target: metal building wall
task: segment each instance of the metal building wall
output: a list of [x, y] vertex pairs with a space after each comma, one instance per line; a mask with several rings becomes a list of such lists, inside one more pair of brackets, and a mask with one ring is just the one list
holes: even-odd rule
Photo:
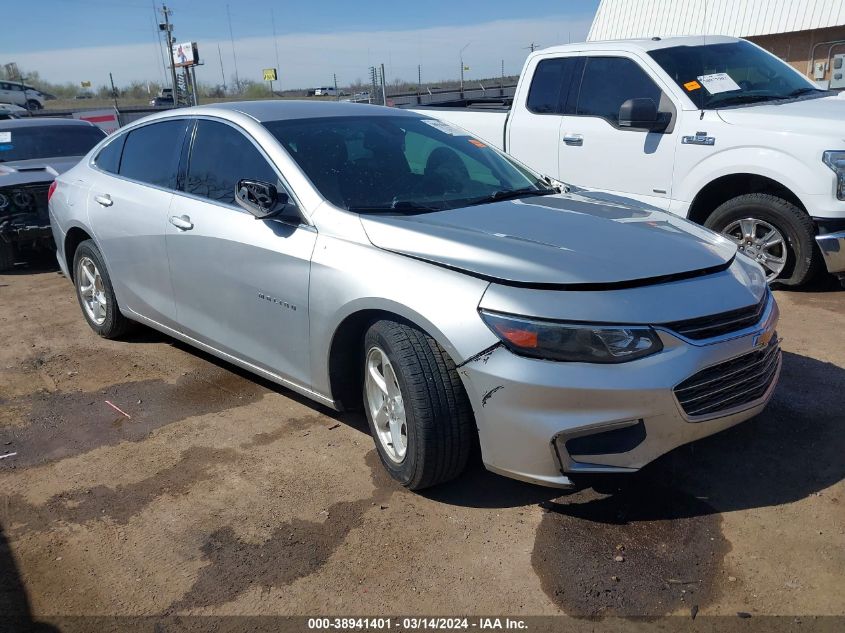
[[845, 0], [601, 0], [588, 37], [588, 41], [660, 36], [701, 35], [722, 35], [748, 37], [845, 25]]

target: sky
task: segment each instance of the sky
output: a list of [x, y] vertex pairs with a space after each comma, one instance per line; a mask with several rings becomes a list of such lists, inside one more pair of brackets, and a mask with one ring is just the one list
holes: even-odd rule
[[[460, 49], [467, 45], [463, 55], [467, 79], [500, 75], [503, 61], [506, 74], [518, 74], [532, 42], [542, 46], [585, 40], [599, 0], [532, 0], [531, 4], [513, 0], [283, 0], [174, 0], [168, 2], [177, 42], [196, 41], [204, 65], [197, 69], [197, 80], [210, 84], [233, 83], [234, 77], [260, 80], [263, 68], [276, 67], [276, 47], [281, 88], [301, 88], [331, 85], [335, 72], [340, 86], [368, 77], [368, 67], [384, 63], [387, 80], [416, 80], [418, 64], [425, 82], [458, 77], [460, 69]], [[23, 72], [37, 70], [42, 78], [56, 83], [90, 81], [96, 86], [107, 84], [110, 71], [119, 87], [136, 80], [163, 81], [165, 77], [154, 9], [161, 6], [160, 0], [0, 0], [4, 26], [0, 47], [0, 64], [16, 62]], [[231, 35], [226, 10], [231, 16]]]

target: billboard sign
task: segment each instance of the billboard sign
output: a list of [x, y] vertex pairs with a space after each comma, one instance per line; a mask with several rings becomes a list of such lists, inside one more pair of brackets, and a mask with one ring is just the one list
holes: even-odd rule
[[117, 111], [113, 108], [98, 110], [90, 110], [73, 113], [73, 118], [76, 119], [88, 121], [92, 123], [108, 134], [115, 132], [120, 126]]
[[174, 67], [187, 67], [197, 65], [199, 60], [197, 45], [195, 42], [186, 42], [172, 45], [172, 58]]

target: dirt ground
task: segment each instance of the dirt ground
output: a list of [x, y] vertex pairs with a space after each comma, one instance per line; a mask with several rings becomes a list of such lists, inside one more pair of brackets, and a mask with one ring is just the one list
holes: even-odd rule
[[572, 493], [534, 487], [489, 474], [477, 462], [459, 481], [416, 495], [393, 484], [381, 470], [363, 419], [335, 413], [145, 328], [120, 343], [98, 339], [85, 324], [69, 282], [53, 270], [23, 269], [0, 277], [0, 455], [18, 453], [0, 460], [0, 613], [23, 613], [32, 618], [66, 615], [225, 614], [515, 614], [621, 615], [716, 614], [845, 615], [845, 293], [831, 282], [803, 292], [778, 291], [785, 365], [776, 397], [765, 412], [752, 421], [664, 456], [637, 475], [626, 479], [596, 479]]

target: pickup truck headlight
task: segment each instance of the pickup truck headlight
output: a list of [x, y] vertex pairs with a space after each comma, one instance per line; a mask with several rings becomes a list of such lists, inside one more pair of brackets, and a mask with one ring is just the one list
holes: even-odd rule
[[481, 310], [480, 314], [485, 323], [500, 339], [507, 348], [520, 355], [556, 361], [599, 363], [620, 363], [630, 361], [657, 353], [663, 349], [662, 342], [653, 329], [646, 326], [620, 326], [555, 322], [503, 314]]
[[833, 170], [837, 177], [836, 197], [840, 200], [845, 200], [845, 151], [831, 151], [823, 152], [823, 162]]

